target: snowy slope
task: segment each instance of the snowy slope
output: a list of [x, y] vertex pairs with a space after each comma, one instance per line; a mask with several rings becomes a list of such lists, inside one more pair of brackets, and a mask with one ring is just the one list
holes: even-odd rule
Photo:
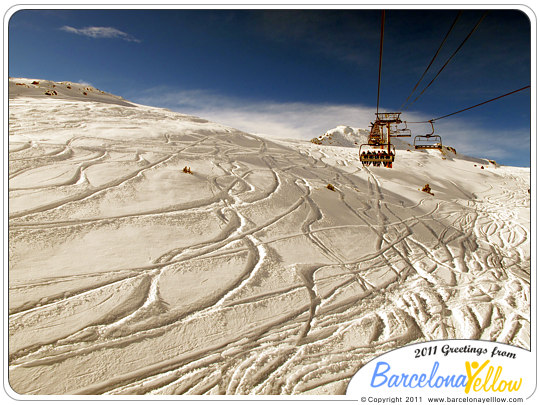
[[[195, 117], [131, 103], [111, 95], [72, 84], [10, 78], [9, 189], [9, 321], [10, 385], [19, 394], [343, 394], [350, 378], [367, 361], [394, 348], [418, 341], [453, 338], [485, 339], [530, 348], [530, 219], [529, 169], [500, 166], [447, 152], [398, 149], [393, 169], [360, 166], [355, 138], [366, 133], [355, 129], [329, 131], [340, 145], [317, 145], [308, 141], [271, 141]], [[419, 191], [428, 182], [434, 195]]]
[[127, 106], [133, 106], [134, 104], [130, 103], [118, 96], [113, 95], [87, 85], [83, 84], [68, 82], [55, 82], [48, 80], [17, 78], [10, 78], [9, 83], [9, 98], [12, 99], [18, 97], [31, 97], [35, 99], [42, 99], [54, 97], [56, 99], [61, 99], [73, 101], [90, 101]]

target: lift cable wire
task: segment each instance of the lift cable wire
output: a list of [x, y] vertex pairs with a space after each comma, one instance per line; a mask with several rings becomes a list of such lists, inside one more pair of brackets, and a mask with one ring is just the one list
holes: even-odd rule
[[467, 36], [454, 52], [442, 67], [431, 81], [407, 108], [414, 104], [425, 91], [425, 90], [431, 86], [431, 85], [443, 70], [453, 58], [471, 36], [478, 27], [487, 14], [489, 12], [487, 11], [482, 14], [482, 15], [479, 20]]
[[379, 63], [378, 80], [377, 101], [377, 113], [378, 115], [379, 107], [380, 88], [381, 80], [382, 61], [383, 49], [384, 27], [385, 14], [385, 10], [382, 10], [381, 23], [381, 29], [380, 44]]
[[531, 87], [530, 85], [529, 85], [513, 91], [499, 96], [483, 102], [472, 106], [467, 108], [462, 109], [458, 111], [436, 118], [427, 121], [413, 122], [408, 122], [411, 123], [431, 123], [438, 120], [463, 112], [499, 99], [510, 95], [521, 91]]
[[455, 26], [461, 15], [463, 11], [459, 11], [452, 24], [436, 52], [418, 81], [405, 101], [401, 106], [399, 111], [402, 111], [404, 107], [407, 103], [416, 90], [437, 57], [444, 44]]

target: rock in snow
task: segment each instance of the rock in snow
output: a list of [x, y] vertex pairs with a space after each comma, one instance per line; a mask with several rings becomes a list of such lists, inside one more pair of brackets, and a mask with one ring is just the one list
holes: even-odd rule
[[[18, 394], [343, 394], [353, 373], [373, 357], [409, 343], [450, 338], [484, 339], [530, 348], [530, 194], [529, 169], [493, 165], [487, 160], [467, 158], [451, 152], [407, 150], [405, 142], [398, 148], [393, 169], [360, 166], [357, 144], [367, 137], [367, 131], [342, 126], [327, 132], [320, 145], [307, 141], [265, 139], [192, 116], [135, 104], [85, 85], [29, 79], [10, 79], [9, 140], [9, 382]], [[419, 190], [428, 182], [434, 196]]]

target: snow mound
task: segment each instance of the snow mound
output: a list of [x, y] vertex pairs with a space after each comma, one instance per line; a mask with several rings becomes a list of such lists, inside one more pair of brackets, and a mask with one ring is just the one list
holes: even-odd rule
[[328, 130], [325, 134], [321, 135], [317, 138], [313, 138], [310, 142], [320, 145], [328, 145], [346, 147], [357, 147], [362, 144], [366, 143], [369, 135], [369, 130], [342, 125], [341, 125], [333, 129]]
[[[362, 144], [367, 144], [369, 136], [370, 130], [368, 129], [357, 128], [345, 125], [341, 125], [327, 131], [322, 135], [316, 138], [311, 139], [312, 143], [319, 145], [359, 148]], [[401, 150], [414, 149], [414, 145], [412, 144], [412, 140], [407, 141], [400, 139], [392, 138], [392, 144], [394, 144], [396, 148]]]
[[87, 84], [68, 82], [56, 82], [48, 80], [44, 80], [23, 78], [9, 78], [9, 98], [12, 99], [18, 97], [29, 97], [56, 98], [81, 101], [89, 101], [128, 106], [134, 106], [134, 104], [128, 102], [121, 97], [110, 94], [95, 88]]

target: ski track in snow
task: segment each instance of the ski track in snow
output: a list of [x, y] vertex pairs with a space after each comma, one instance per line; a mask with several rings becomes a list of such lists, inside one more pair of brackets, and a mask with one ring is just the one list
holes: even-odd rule
[[[472, 163], [427, 156], [422, 152], [399, 150], [394, 170], [360, 166], [355, 148], [324, 147], [302, 142], [270, 141], [202, 120], [157, 109], [85, 102], [37, 102], [32, 99], [14, 99], [10, 109], [10, 247], [10, 384], [20, 394], [343, 394], [352, 375], [373, 357], [409, 343], [439, 339], [466, 338], [491, 340], [530, 348], [530, 278], [528, 173], [501, 166], [480, 172]], [[454, 177], [434, 176], [430, 161], [459, 171]], [[459, 177], [476, 170], [474, 176], [491, 176], [468, 187]], [[433, 180], [434, 197], [419, 191], [428, 178]], [[194, 174], [181, 171], [188, 165]]]

